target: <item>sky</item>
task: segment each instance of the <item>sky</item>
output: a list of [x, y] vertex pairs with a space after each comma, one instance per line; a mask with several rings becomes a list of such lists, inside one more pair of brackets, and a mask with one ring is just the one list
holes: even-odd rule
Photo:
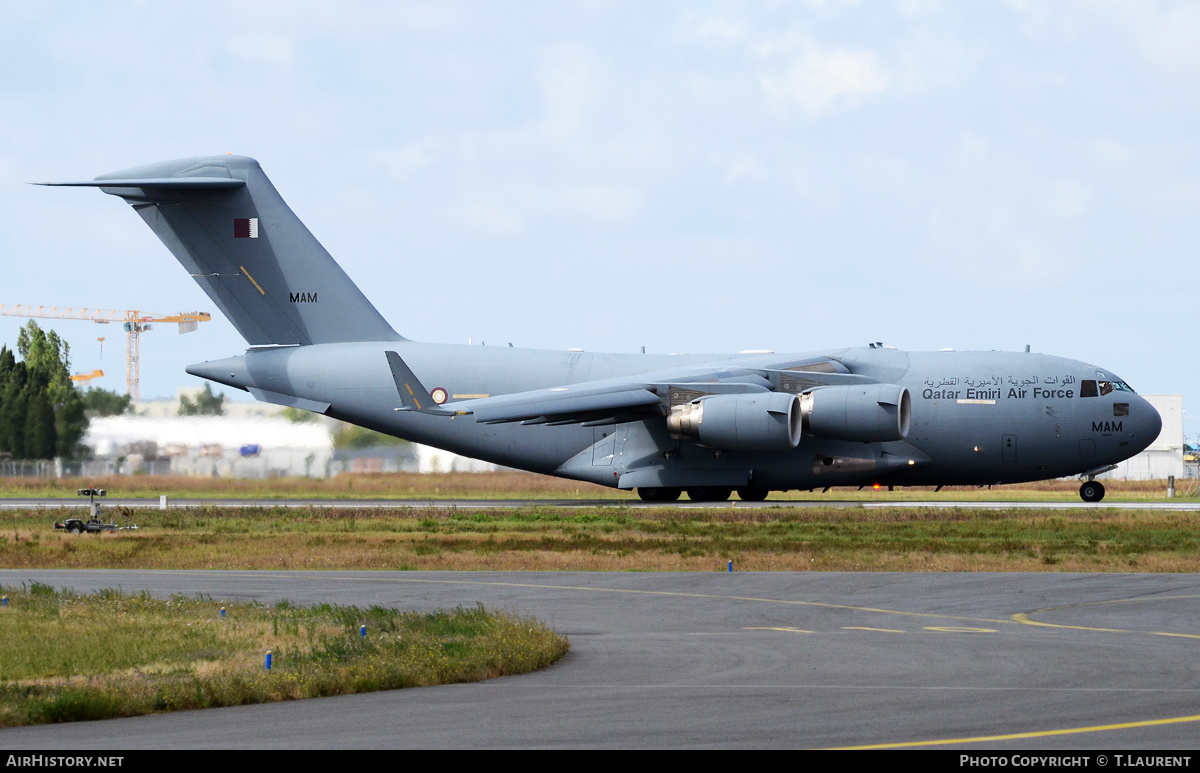
[[[34, 187], [27, 182], [82, 179], [154, 161], [229, 152], [255, 157], [297, 214], [402, 335], [420, 341], [632, 352], [810, 351], [879, 341], [905, 349], [1033, 350], [1091, 362], [1114, 371], [1141, 393], [1183, 393], [1188, 439], [1200, 436], [1200, 361], [1193, 340], [1200, 177], [1200, 4], [1114, 0], [654, 2], [613, 0], [529, 2], [113, 2], [0, 3], [0, 304], [214, 312], [214, 320], [182, 337], [169, 325], [142, 335], [141, 396], [170, 396], [201, 381], [184, 373], [186, 364], [240, 353], [246, 344], [127, 204], [94, 190]], [[124, 389], [124, 335], [116, 325], [44, 320], [70, 343], [73, 371], [105, 370], [97, 386]], [[0, 340], [13, 347], [23, 319], [0, 316]]]

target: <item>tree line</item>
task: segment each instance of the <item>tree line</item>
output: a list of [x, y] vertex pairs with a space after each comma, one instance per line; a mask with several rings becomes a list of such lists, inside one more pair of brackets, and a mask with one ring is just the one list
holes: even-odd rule
[[[0, 458], [26, 459], [79, 458], [89, 456], [90, 450], [82, 443], [91, 418], [131, 413], [132, 403], [130, 396], [99, 388], [80, 390], [70, 378], [70, 347], [54, 330], [44, 331], [31, 319], [18, 333], [16, 354], [5, 344], [0, 346]], [[225, 395], [214, 395], [209, 384], [193, 398], [182, 395], [177, 413], [181, 416], [224, 416]]]
[[69, 377], [69, 345], [53, 331], [45, 332], [32, 320], [18, 332], [17, 351], [21, 360], [5, 345], [0, 345], [0, 454], [21, 459], [75, 458], [83, 453], [82, 440], [88, 424], [84, 399]]

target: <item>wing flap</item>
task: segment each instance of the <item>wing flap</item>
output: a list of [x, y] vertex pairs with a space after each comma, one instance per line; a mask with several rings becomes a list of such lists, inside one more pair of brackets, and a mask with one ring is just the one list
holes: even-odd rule
[[798, 393], [822, 386], [865, 384], [872, 384], [879, 383], [877, 379], [862, 375], [850, 373], [788, 370], [771, 370], [765, 369], [758, 371], [773, 384], [775, 391]]

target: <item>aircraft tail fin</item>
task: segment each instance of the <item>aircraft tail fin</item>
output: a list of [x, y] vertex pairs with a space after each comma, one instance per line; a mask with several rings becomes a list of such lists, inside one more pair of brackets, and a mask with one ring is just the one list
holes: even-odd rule
[[163, 162], [107, 174], [86, 182], [44, 184], [97, 187], [130, 203], [250, 345], [298, 345], [341, 342], [402, 340], [283, 200], [254, 159], [238, 156], [215, 156]]

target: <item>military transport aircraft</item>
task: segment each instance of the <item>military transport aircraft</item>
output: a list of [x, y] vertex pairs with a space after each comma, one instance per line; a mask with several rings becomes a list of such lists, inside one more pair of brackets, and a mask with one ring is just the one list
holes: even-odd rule
[[753, 353], [696, 356], [608, 354], [420, 343], [397, 334], [284, 202], [254, 159], [229, 155], [169, 161], [103, 175], [91, 181], [47, 184], [97, 187], [124, 200], [134, 208], [250, 344], [246, 354], [189, 366], [188, 373], [247, 391], [259, 400], [309, 410], [410, 440], [507, 466], [637, 491], [644, 500], [726, 500], [735, 489], [743, 500], [760, 501], [772, 491], [858, 485], [987, 485], [1080, 475], [1082, 499], [1097, 502], [1105, 493], [1095, 476], [1143, 450], [1157, 437], [1162, 423], [1155, 409], [1112, 372], [1083, 362], [1027, 352], [906, 352], [878, 344], [795, 354]]

